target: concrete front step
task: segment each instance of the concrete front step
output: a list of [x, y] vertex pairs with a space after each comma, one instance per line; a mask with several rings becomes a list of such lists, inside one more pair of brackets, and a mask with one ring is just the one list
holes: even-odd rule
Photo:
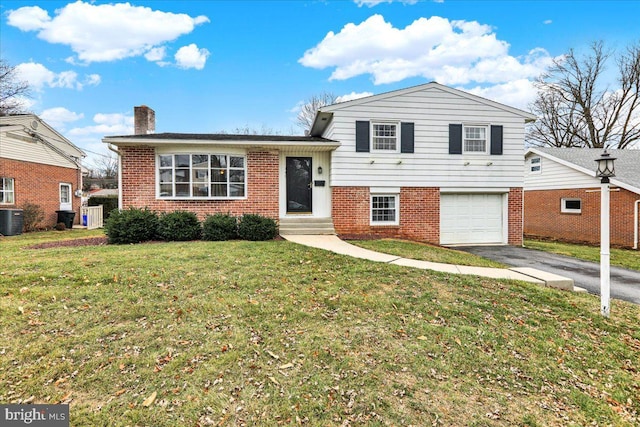
[[326, 235], [335, 234], [335, 230], [333, 226], [333, 222], [331, 218], [301, 217], [294, 217], [290, 218], [280, 218], [279, 228], [280, 234], [301, 235]]

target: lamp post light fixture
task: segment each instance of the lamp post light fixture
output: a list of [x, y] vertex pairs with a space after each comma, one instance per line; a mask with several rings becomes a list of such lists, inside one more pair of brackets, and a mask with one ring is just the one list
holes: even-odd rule
[[601, 178], [601, 231], [600, 275], [601, 299], [601, 314], [608, 318], [610, 314], [610, 178], [615, 176], [614, 163], [615, 158], [611, 157], [605, 149], [600, 158], [596, 159], [597, 165], [596, 177]]

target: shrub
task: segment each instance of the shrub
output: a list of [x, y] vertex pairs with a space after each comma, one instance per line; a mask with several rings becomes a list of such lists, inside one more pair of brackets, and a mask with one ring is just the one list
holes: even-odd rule
[[158, 226], [158, 235], [161, 239], [169, 241], [183, 241], [200, 240], [202, 233], [202, 227], [195, 213], [184, 211], [175, 211], [168, 213], [164, 213], [159, 217]]
[[271, 240], [277, 235], [277, 225], [275, 220], [255, 214], [245, 214], [240, 218], [238, 228], [238, 234], [241, 239], [254, 241]]
[[227, 214], [218, 213], [207, 217], [203, 224], [203, 240], [212, 241], [222, 241], [234, 239], [238, 238], [238, 223], [237, 218]]
[[88, 206], [96, 206], [103, 205], [103, 219], [106, 220], [108, 219], [112, 211], [117, 210], [118, 206], [118, 196], [91, 196], [87, 202]]
[[60, 222], [56, 224], [55, 229], [58, 231], [62, 231], [66, 230], [66, 226], [64, 222]]
[[45, 217], [43, 208], [41, 206], [31, 203], [26, 203], [22, 206], [23, 214], [23, 227], [25, 232], [29, 232], [36, 231], [40, 223]]
[[103, 226], [110, 243], [115, 244], [121, 244], [136, 243], [155, 239], [157, 237], [158, 223], [158, 214], [145, 208], [141, 209], [131, 207], [121, 211], [116, 210], [112, 211], [110, 216]]

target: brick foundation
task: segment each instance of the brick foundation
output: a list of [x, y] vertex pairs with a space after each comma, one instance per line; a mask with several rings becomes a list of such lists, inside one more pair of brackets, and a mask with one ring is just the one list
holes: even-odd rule
[[368, 187], [333, 187], [332, 192], [332, 215], [336, 232], [340, 235], [355, 237], [364, 237], [369, 236], [402, 238], [439, 244], [439, 188], [424, 188], [402, 187], [400, 193], [400, 224], [396, 226], [370, 226], [370, 191]]
[[[600, 244], [600, 188], [581, 189], [526, 191], [524, 197], [525, 204], [524, 227], [524, 232], [526, 236], [545, 238], [577, 243], [585, 243], [596, 245]], [[640, 195], [624, 189], [614, 189], [610, 194], [611, 215], [610, 220], [610, 238], [612, 246], [625, 247], [629, 248], [633, 246], [634, 230], [634, 202], [640, 199]], [[561, 212], [561, 198], [572, 198], [581, 199], [582, 203], [581, 210], [579, 214]]]
[[237, 216], [247, 213], [258, 214], [275, 219], [279, 219], [279, 157], [278, 153], [266, 151], [248, 151], [247, 156], [247, 199], [239, 200], [162, 200], [156, 199], [155, 148], [146, 146], [137, 147], [120, 147], [122, 163], [122, 193], [123, 207], [147, 208], [159, 212], [170, 212], [178, 210], [184, 210], [196, 213], [202, 221], [207, 215], [218, 213], [227, 213]]
[[[72, 184], [72, 193], [81, 188], [81, 181], [77, 169], [0, 158], [0, 177], [14, 178], [15, 204], [1, 204], [0, 208], [21, 208], [27, 203], [34, 203], [43, 209], [45, 216], [44, 220], [39, 224], [37, 228], [51, 228], [55, 226], [57, 221], [56, 211], [60, 209], [60, 193], [59, 184], [64, 183]], [[80, 218], [79, 209], [82, 200], [72, 194], [72, 208], [76, 212], [74, 223], [79, 223]]]
[[[440, 243], [440, 189], [432, 187], [402, 187], [400, 191], [400, 224], [396, 226], [370, 226], [370, 192], [368, 187], [334, 187], [332, 195], [332, 214], [335, 228], [338, 234], [347, 237], [387, 237], [402, 238], [436, 244]], [[523, 245], [523, 193], [522, 188], [512, 188], [509, 193], [508, 212], [508, 244], [513, 245]]]

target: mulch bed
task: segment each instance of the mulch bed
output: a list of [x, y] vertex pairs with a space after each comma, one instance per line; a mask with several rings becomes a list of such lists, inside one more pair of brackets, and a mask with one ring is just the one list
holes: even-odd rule
[[42, 249], [62, 247], [72, 247], [89, 246], [93, 246], [106, 245], [108, 241], [108, 237], [93, 237], [89, 238], [84, 238], [49, 242], [33, 245], [26, 248], [28, 249]]

